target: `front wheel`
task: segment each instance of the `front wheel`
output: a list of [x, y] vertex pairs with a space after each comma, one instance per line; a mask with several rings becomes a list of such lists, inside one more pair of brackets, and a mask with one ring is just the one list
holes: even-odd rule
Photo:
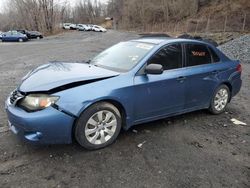
[[229, 88], [225, 85], [224, 84], [220, 86], [216, 89], [216, 90], [211, 102], [210, 107], [209, 109], [212, 114], [220, 114], [224, 112], [229, 101], [230, 97], [230, 92]]
[[23, 42], [23, 39], [21, 38], [17, 41], [22, 42]]
[[93, 105], [83, 112], [76, 123], [75, 130], [75, 137], [78, 143], [85, 148], [91, 150], [99, 149], [107, 146], [113, 143], [116, 139], [121, 129], [122, 120], [121, 119], [121, 115], [118, 109], [114, 105], [105, 102], [101, 102]]

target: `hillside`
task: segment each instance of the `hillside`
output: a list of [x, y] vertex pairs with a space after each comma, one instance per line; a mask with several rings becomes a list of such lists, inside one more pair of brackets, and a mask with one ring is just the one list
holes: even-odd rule
[[148, 0], [115, 0], [115, 8], [110, 10], [110, 13], [117, 19], [117, 23], [120, 28], [128, 30], [153, 31], [182, 32], [205, 32], [250, 31], [250, 0], [239, 0], [235, 1], [231, 0], [178, 0], [174, 1], [166, 0], [158, 0], [154, 1]]
[[[238, 31], [250, 31], [250, 1], [248, 0], [224, 1], [226, 0], [211, 1], [211, 0], [205, 5], [201, 6], [197, 14], [187, 19], [191, 23], [192, 23], [193, 19], [199, 22], [200, 22], [197, 29], [199, 31], [204, 31], [204, 28], [208, 30], [209, 31], [224, 31], [233, 31], [231, 32]], [[190, 23], [191, 30], [193, 29], [191, 24]], [[193, 24], [193, 28], [195, 24]]]

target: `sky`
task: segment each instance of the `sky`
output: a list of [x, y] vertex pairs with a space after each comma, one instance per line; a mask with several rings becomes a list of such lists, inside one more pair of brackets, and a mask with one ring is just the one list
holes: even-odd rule
[[4, 7], [6, 0], [0, 0], [0, 13], [3, 12]]
[[[70, 2], [71, 6], [73, 6], [78, 2], [82, 0], [56, 0], [60, 3], [66, 2], [64, 1]], [[8, 0], [0, 0], [0, 13], [2, 13], [4, 9], [5, 5]], [[100, 0], [100, 2], [101, 2], [105, 3], [109, 1], [107, 0]]]

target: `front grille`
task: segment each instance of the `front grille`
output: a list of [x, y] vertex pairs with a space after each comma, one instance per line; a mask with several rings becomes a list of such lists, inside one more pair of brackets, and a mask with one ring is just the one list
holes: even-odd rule
[[10, 98], [10, 103], [12, 104], [16, 104], [17, 101], [24, 97], [18, 90], [15, 90], [11, 93]]

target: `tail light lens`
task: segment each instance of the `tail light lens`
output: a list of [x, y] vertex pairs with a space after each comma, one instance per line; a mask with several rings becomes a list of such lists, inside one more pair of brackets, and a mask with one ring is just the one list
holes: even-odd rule
[[241, 64], [239, 64], [236, 69], [237, 69], [237, 72], [241, 73], [242, 72], [242, 68]]

